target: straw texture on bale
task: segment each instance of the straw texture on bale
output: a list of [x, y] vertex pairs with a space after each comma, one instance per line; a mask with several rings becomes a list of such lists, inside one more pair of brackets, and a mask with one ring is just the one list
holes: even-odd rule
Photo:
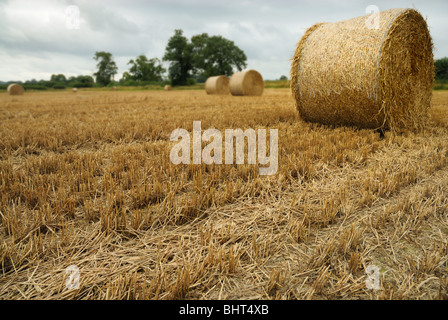
[[23, 95], [24, 93], [24, 89], [21, 85], [17, 84], [10, 84], [7, 88], [7, 92], [11, 95]]
[[168, 85], [165, 85], [164, 88], [165, 91], [171, 91], [172, 90], [172, 86]]
[[369, 27], [370, 15], [334, 23], [318, 23], [307, 30], [297, 46], [291, 68], [291, 88], [300, 117], [306, 121], [332, 125], [341, 125], [397, 131], [406, 129], [415, 130], [421, 129], [426, 123], [431, 99], [434, 74], [433, 53], [433, 45], [426, 21], [415, 9], [392, 9], [378, 13], [379, 28]]
[[230, 89], [231, 94], [235, 96], [261, 96], [263, 92], [264, 88], [264, 83], [263, 79], [261, 75], [258, 71], [254, 70], [246, 70], [248, 71], [238, 72], [233, 74], [231, 78], [229, 83]]
[[207, 94], [226, 95], [230, 93], [229, 83], [229, 79], [228, 77], [224, 75], [220, 75], [220, 76], [209, 77], [206, 82], [205, 85], [205, 89], [207, 93]]

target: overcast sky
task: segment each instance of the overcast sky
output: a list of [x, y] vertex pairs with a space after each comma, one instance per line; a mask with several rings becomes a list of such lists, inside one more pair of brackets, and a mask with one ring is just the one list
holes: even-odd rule
[[[427, 19], [434, 42], [436, 58], [448, 56], [448, 0], [370, 0], [366, 1], [344, 0], [139, 0], [117, 1], [81, 0], [0, 0], [0, 80], [6, 81], [11, 80], [49, 79], [52, 74], [62, 73], [67, 76], [92, 75], [96, 69], [96, 62], [93, 58], [95, 51], [106, 51], [111, 52], [119, 68], [116, 80], [128, 69], [127, 61], [143, 53], [149, 58], [162, 58], [168, 40], [173, 34], [175, 29], [182, 29], [187, 37], [206, 32], [210, 35], [220, 35], [232, 41], [245, 52], [248, 58], [248, 68], [259, 70], [265, 79], [277, 79], [282, 75], [289, 75], [290, 63], [297, 42], [307, 28], [318, 22], [332, 22], [365, 15], [368, 5], [376, 5], [381, 11], [393, 8], [416, 8]], [[76, 23], [77, 12], [67, 8], [79, 9], [79, 29]]]

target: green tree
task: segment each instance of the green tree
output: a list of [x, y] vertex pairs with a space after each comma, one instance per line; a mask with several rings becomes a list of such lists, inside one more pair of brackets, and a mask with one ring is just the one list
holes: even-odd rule
[[169, 77], [171, 81], [172, 85], [183, 85], [187, 84], [187, 81], [191, 76], [194, 70], [193, 64], [192, 49], [191, 44], [185, 36], [183, 36], [183, 31], [179, 29], [176, 29], [174, 35], [170, 38], [166, 47], [165, 54], [162, 61], [169, 61], [170, 64], [168, 70]]
[[448, 57], [445, 57], [434, 61], [436, 62], [435, 63], [435, 78], [438, 80], [448, 80]]
[[132, 80], [132, 76], [129, 72], [125, 71], [126, 72], [123, 72], [122, 76], [121, 81], [125, 81]]
[[76, 78], [76, 82], [78, 85], [78, 87], [93, 87], [94, 83], [94, 79], [91, 76], [87, 75], [81, 75], [77, 77]]
[[94, 78], [88, 75], [81, 75], [76, 77], [72, 76], [68, 78], [67, 85], [70, 87], [82, 88], [93, 87], [94, 85]]
[[113, 80], [114, 76], [117, 72], [118, 68], [113, 60], [111, 53], [101, 51], [95, 53], [94, 58], [97, 61], [99, 61], [97, 65], [98, 71], [94, 75], [96, 78], [96, 82], [102, 84], [106, 86]]
[[162, 81], [162, 75], [166, 71], [161, 64], [160, 60], [156, 58], [149, 59], [144, 55], [139, 55], [135, 60], [131, 60], [127, 63], [131, 65], [128, 75], [131, 79], [139, 81]]
[[64, 83], [64, 85], [67, 81], [66, 77], [64, 76], [66, 75], [60, 74], [52, 74], [50, 80], [51, 81], [55, 82], [56, 83]]
[[221, 36], [210, 36], [206, 33], [199, 35], [193, 36], [191, 40], [192, 46], [193, 62], [196, 73], [199, 73], [204, 76], [207, 77], [218, 75], [224, 75], [231, 76], [234, 72], [243, 70], [247, 65], [247, 58], [244, 52], [231, 41]]

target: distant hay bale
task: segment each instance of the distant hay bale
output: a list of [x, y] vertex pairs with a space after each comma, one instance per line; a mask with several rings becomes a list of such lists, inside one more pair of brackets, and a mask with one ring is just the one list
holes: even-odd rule
[[75, 93], [79, 90], [77, 88], [73, 88], [72, 91], [74, 93]]
[[117, 87], [115, 86], [114, 85], [111, 89], [113, 90], [111, 91], [117, 91]]
[[207, 93], [207, 94], [226, 95], [230, 93], [229, 82], [230, 82], [228, 77], [224, 75], [219, 75], [221, 76], [217, 76], [209, 77], [207, 80], [205, 84], [205, 89]]
[[164, 88], [165, 91], [171, 91], [172, 90], [172, 86], [168, 85], [165, 85]]
[[433, 52], [433, 45], [426, 21], [418, 12], [412, 9], [392, 9], [378, 13], [378, 28], [371, 28], [372, 16], [369, 15], [335, 23], [318, 23], [307, 30], [297, 46], [291, 68], [291, 88], [300, 117], [306, 121], [332, 125], [345, 125], [363, 128], [383, 129], [395, 131], [401, 131], [405, 129], [417, 130], [423, 127], [426, 122], [431, 99], [434, 73]]
[[10, 84], [7, 88], [7, 93], [8, 91], [9, 95], [23, 95], [24, 93], [24, 89], [21, 85], [17, 84]]
[[235, 96], [261, 96], [263, 92], [264, 88], [264, 82], [262, 77], [260, 73], [255, 70], [246, 70], [248, 71], [238, 72], [233, 74], [231, 78], [229, 83], [230, 89], [231, 94]]

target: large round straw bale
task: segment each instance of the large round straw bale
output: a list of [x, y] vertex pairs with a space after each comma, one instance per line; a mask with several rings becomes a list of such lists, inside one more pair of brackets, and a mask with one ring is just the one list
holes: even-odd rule
[[205, 89], [207, 93], [207, 94], [226, 95], [230, 93], [229, 84], [229, 79], [228, 77], [224, 75], [220, 75], [220, 76], [209, 77], [205, 83]]
[[77, 88], [73, 88], [72, 91], [73, 93], [77, 93], [78, 89]]
[[255, 70], [246, 70], [248, 71], [238, 72], [233, 74], [231, 78], [229, 83], [230, 89], [231, 94], [235, 96], [261, 96], [263, 92], [264, 88], [264, 82], [262, 77], [260, 73]]
[[432, 87], [434, 74], [433, 53], [433, 45], [426, 21], [418, 12], [412, 9], [392, 9], [379, 13], [377, 29], [371, 26], [373, 16], [369, 15], [335, 23], [318, 23], [307, 30], [298, 44], [291, 66], [291, 88], [300, 117], [307, 121], [331, 125], [345, 125], [363, 128], [386, 129], [400, 132], [404, 129], [417, 130], [425, 124], [432, 95]]
[[164, 88], [165, 91], [171, 91], [172, 90], [172, 86], [168, 85], [165, 85]]
[[11, 95], [23, 95], [24, 93], [24, 89], [21, 85], [17, 84], [10, 84], [7, 88], [7, 92]]

